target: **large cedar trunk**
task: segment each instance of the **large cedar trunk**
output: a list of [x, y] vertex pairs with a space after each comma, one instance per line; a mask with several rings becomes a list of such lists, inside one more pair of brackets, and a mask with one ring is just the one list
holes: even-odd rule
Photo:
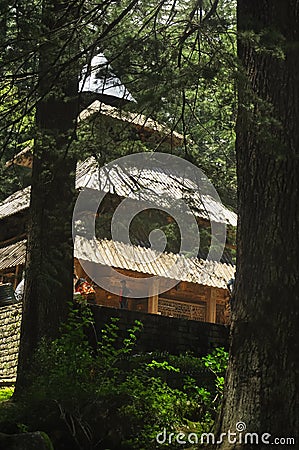
[[8, 5], [8, 0], [2, 0], [0, 3], [0, 46], [1, 54], [4, 54], [6, 36], [7, 28]]
[[[239, 54], [240, 62], [244, 70], [240, 75], [239, 116], [237, 126], [237, 161], [239, 196], [239, 215], [235, 309], [232, 323], [230, 356], [223, 407], [219, 423], [219, 432], [236, 432], [236, 424], [241, 421], [245, 423], [247, 432], [260, 434], [258, 446], [232, 442], [236, 436], [238, 442], [241, 433], [231, 437], [230, 444], [225, 436], [220, 449], [231, 449], [270, 448], [261, 439], [262, 433], [269, 433], [272, 437], [264, 437], [271, 442], [280, 437], [295, 437], [299, 429], [298, 378], [299, 348], [299, 323], [298, 319], [299, 303], [299, 266], [298, 262], [299, 238], [299, 198], [298, 194], [299, 170], [299, 0], [293, 0], [238, 0]], [[251, 33], [241, 33], [253, 30], [256, 34], [254, 39]], [[275, 448], [289, 448], [281, 443]]]
[[39, 60], [39, 99], [36, 115], [37, 135], [35, 140], [32, 179], [29, 229], [23, 316], [16, 391], [17, 395], [28, 382], [34, 351], [42, 338], [54, 338], [59, 334], [59, 329], [67, 314], [67, 302], [72, 299], [73, 281], [73, 256], [71, 219], [74, 202], [76, 160], [70, 149], [71, 142], [73, 138], [78, 110], [78, 74], [76, 65], [69, 66], [68, 60], [76, 51], [76, 33], [73, 29], [73, 24], [78, 12], [75, 1], [70, 5], [62, 0], [52, 1], [44, 0], [43, 6], [41, 30], [48, 37], [40, 43]]

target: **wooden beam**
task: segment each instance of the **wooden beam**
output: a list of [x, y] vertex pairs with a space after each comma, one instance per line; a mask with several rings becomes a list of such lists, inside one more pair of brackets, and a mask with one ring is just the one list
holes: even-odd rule
[[1, 248], [15, 243], [26, 238], [27, 234], [25, 233], [21, 233], [23, 234], [18, 234], [18, 235], [6, 240], [0, 242], [0, 246]]
[[217, 289], [210, 287], [210, 290], [209, 295], [207, 301], [207, 321], [211, 323], [216, 323], [216, 299]]
[[14, 280], [13, 285], [14, 290], [15, 290], [19, 282], [19, 275], [20, 269], [20, 265], [17, 265], [16, 267]]
[[159, 287], [159, 280], [155, 278], [150, 285], [148, 296], [148, 313], [155, 314], [159, 313], [158, 312], [158, 305], [159, 295], [157, 294]]

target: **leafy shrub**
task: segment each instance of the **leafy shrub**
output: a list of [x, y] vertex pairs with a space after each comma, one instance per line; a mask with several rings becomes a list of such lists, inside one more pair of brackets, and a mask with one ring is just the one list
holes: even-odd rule
[[119, 339], [118, 319], [113, 318], [103, 329], [96, 348], [92, 347], [87, 338], [94, 330], [92, 314], [87, 305], [81, 304], [71, 310], [68, 321], [64, 327], [61, 337], [51, 342], [41, 341], [32, 372], [32, 387], [24, 394], [23, 405], [14, 419], [29, 431], [36, 429], [44, 430], [51, 438], [56, 449], [74, 448], [83, 449], [145, 449], [164, 448], [156, 443], [155, 437], [164, 427], [170, 432], [185, 430], [201, 433], [211, 428], [218, 407], [221, 390], [221, 378], [225, 369], [226, 355], [222, 348], [215, 350], [212, 354], [200, 359], [189, 355], [175, 356], [167, 354], [134, 354], [134, 348], [138, 335], [142, 329], [142, 324], [137, 321], [129, 330], [121, 346], [116, 345]]
[[0, 388], [0, 402], [10, 399], [13, 394], [14, 389], [10, 387]]

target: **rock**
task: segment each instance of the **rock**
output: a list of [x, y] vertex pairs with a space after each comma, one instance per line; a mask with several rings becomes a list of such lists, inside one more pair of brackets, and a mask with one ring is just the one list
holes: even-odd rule
[[0, 450], [53, 450], [53, 447], [49, 438], [46, 433], [40, 432], [32, 432], [30, 433], [23, 433], [10, 435], [6, 434], [0, 433]]

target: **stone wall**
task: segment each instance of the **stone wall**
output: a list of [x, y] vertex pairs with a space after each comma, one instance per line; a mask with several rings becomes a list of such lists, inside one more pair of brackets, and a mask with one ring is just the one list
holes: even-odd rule
[[144, 351], [167, 351], [173, 354], [179, 354], [187, 351], [192, 352], [196, 355], [202, 355], [206, 354], [215, 347], [223, 347], [228, 350], [228, 328], [222, 325], [184, 319], [165, 317], [160, 315], [143, 313], [135, 311], [122, 310], [114, 308], [110, 308], [99, 306], [91, 306], [95, 317], [96, 331], [98, 336], [105, 323], [109, 322], [109, 317], [115, 317], [119, 318], [119, 325], [121, 333], [121, 338], [127, 337], [126, 330], [137, 320], [142, 321], [144, 328], [137, 342], [137, 350]]
[[[92, 306], [95, 319], [95, 324], [96, 334], [98, 337], [105, 323], [109, 323], [110, 317], [115, 317], [119, 318], [120, 340], [127, 337], [127, 329], [137, 320], [142, 321], [144, 328], [137, 342], [136, 351], [166, 351], [176, 355], [187, 351], [192, 352], [196, 355], [202, 355], [207, 353], [214, 348], [221, 346], [228, 349], [228, 330], [225, 326], [221, 325], [183, 319], [173, 318], [157, 315], [100, 306]], [[0, 308], [0, 385], [8, 385], [15, 383], [16, 375], [20, 334], [21, 310], [21, 303]]]
[[21, 316], [21, 303], [17, 303], [9, 306], [4, 306], [0, 307], [0, 385], [7, 385], [15, 383], [17, 366], [20, 334]]

